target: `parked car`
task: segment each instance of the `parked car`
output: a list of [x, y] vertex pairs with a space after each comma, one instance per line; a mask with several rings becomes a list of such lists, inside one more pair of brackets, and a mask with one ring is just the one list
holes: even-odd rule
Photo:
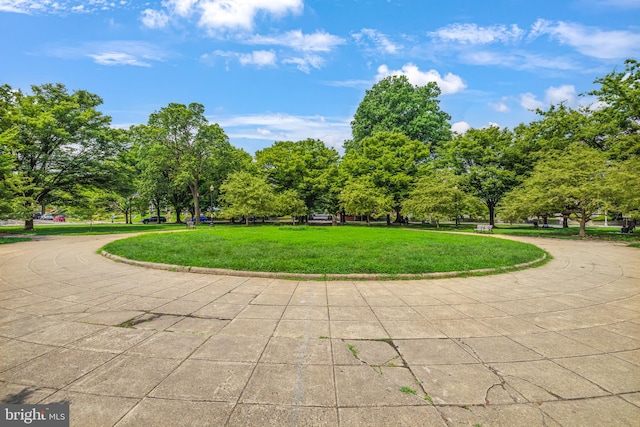
[[39, 212], [35, 212], [32, 217], [34, 219], [41, 219], [42, 214]]
[[[162, 216], [158, 217], [156, 216], [152, 216], [148, 218], [143, 218], [142, 221], [144, 224], [155, 223], [166, 223], [166, 217]], [[159, 222], [158, 220], [159, 217]]]
[[54, 218], [55, 217], [51, 214], [44, 214], [46, 215], [42, 215], [40, 219], [45, 220], [53, 220]]
[[[202, 223], [207, 222], [211, 219], [205, 215], [201, 215], [200, 218], [200, 222]], [[193, 216], [191, 219], [192, 222], [196, 220], [195, 219]]]
[[66, 222], [66, 220], [65, 216], [61, 215], [56, 215], [53, 220], [56, 222]]

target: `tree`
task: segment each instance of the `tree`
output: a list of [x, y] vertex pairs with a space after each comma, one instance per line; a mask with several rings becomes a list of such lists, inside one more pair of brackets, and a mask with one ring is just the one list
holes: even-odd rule
[[150, 115], [147, 126], [143, 129], [146, 142], [142, 148], [150, 151], [154, 160], [160, 163], [162, 169], [168, 173], [169, 186], [174, 189], [181, 186], [189, 187], [193, 200], [194, 212], [197, 224], [200, 220], [200, 214], [199, 193], [201, 185], [212, 168], [215, 144], [224, 144], [228, 139], [221, 127], [217, 124], [209, 124], [204, 115], [204, 106], [197, 103], [192, 103], [187, 106], [182, 104], [170, 103], [169, 105]]
[[96, 109], [103, 102], [100, 97], [83, 90], [74, 91], [70, 95], [63, 84], [47, 84], [40, 86], [32, 86], [32, 95], [27, 95], [3, 85], [0, 107], [3, 111], [3, 132], [12, 132], [9, 152], [15, 163], [13, 172], [19, 181], [21, 194], [15, 195], [21, 199], [22, 208], [20, 214], [25, 220], [25, 230], [33, 229], [33, 205], [43, 206], [54, 191], [70, 192], [80, 184], [85, 185], [109, 186], [111, 177], [105, 166], [105, 160], [113, 158], [120, 149], [118, 141], [113, 139], [113, 131], [109, 129], [110, 119]]
[[255, 156], [258, 168], [266, 175], [268, 182], [272, 184], [277, 191], [295, 190], [304, 201], [308, 212], [314, 210], [324, 210], [327, 206], [326, 195], [337, 175], [337, 167], [339, 156], [336, 149], [326, 147], [322, 141], [315, 139], [308, 139], [297, 142], [285, 141], [275, 142], [272, 146], [256, 152]]
[[226, 207], [223, 212], [230, 217], [240, 216], [244, 216], [246, 225], [249, 225], [249, 216], [266, 216], [270, 214], [274, 211], [274, 195], [271, 187], [263, 177], [256, 176], [246, 171], [239, 171], [229, 175], [228, 179], [220, 186], [221, 197]]
[[386, 214], [392, 209], [393, 203], [392, 197], [381, 190], [375, 187], [370, 177], [364, 176], [349, 181], [340, 194], [339, 198], [341, 205], [346, 212], [356, 215], [366, 216], [368, 226], [370, 223], [370, 217], [373, 215]]
[[375, 187], [392, 197], [393, 203], [393, 209], [396, 213], [396, 222], [401, 222], [400, 214], [402, 202], [407, 195], [414, 179], [425, 165], [430, 156], [429, 148], [420, 141], [413, 140], [401, 133], [385, 132], [379, 132], [372, 136], [362, 139], [357, 146], [349, 149], [342, 160], [341, 166], [347, 181], [352, 178], [367, 176]]
[[302, 217], [307, 214], [307, 208], [303, 200], [301, 199], [296, 191], [291, 189], [277, 195], [275, 201], [276, 211], [281, 215], [287, 215], [291, 217], [293, 226], [295, 224], [295, 217]]
[[537, 215], [543, 212], [572, 212], [580, 222], [580, 236], [584, 238], [586, 224], [594, 213], [611, 203], [611, 173], [614, 167], [603, 152], [581, 143], [574, 143], [563, 152], [558, 151], [537, 163], [532, 174], [521, 185], [506, 196], [504, 200], [505, 209], [518, 211], [524, 216]]
[[625, 62], [625, 69], [622, 73], [615, 71], [594, 81], [602, 86], [588, 94], [598, 96], [599, 104], [593, 114], [599, 125], [601, 138], [606, 141], [612, 157], [622, 161], [640, 155], [640, 61], [628, 58]]
[[471, 196], [463, 191], [462, 178], [445, 169], [433, 171], [426, 175], [419, 178], [413, 186], [408, 198], [402, 203], [402, 210], [405, 215], [409, 215], [422, 220], [429, 218], [435, 219], [439, 228], [439, 218], [454, 218], [458, 228], [460, 216], [465, 213], [476, 213], [482, 210], [481, 202], [475, 197]]
[[495, 207], [503, 196], [518, 183], [517, 177], [513, 169], [510, 152], [513, 141], [513, 134], [509, 130], [492, 126], [484, 129], [471, 129], [463, 135], [456, 135], [454, 139], [444, 145], [441, 154], [444, 162], [455, 170], [457, 174], [463, 177], [462, 184], [486, 204], [489, 211], [490, 224], [495, 226]]
[[351, 123], [353, 139], [345, 144], [347, 151], [352, 147], [356, 147], [365, 138], [374, 136], [377, 132], [389, 132], [402, 133], [410, 139], [425, 143], [433, 148], [450, 139], [451, 131], [448, 122], [451, 118], [448, 114], [440, 110], [438, 97], [441, 93], [436, 83], [431, 82], [423, 86], [412, 85], [405, 76], [389, 76], [374, 85], [371, 89], [367, 90], [363, 100], [359, 105]]

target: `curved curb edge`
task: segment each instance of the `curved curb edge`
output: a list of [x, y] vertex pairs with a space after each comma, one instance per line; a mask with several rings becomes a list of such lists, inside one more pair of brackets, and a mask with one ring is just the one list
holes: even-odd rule
[[248, 277], [309, 280], [381, 280], [408, 279], [434, 279], [487, 274], [497, 274], [529, 267], [546, 260], [548, 256], [546, 252], [538, 259], [510, 266], [462, 271], [442, 272], [415, 274], [368, 274], [364, 273], [346, 274], [317, 274], [270, 272], [261, 272], [187, 266], [141, 261], [125, 258], [102, 250], [101, 255], [114, 261], [140, 267], [177, 272], [183, 272], [203, 274]]

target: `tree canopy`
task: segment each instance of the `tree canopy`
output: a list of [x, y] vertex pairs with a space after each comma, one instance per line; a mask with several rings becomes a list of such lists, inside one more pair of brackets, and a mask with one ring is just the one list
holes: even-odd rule
[[118, 138], [114, 138], [114, 130], [110, 129], [110, 118], [96, 109], [103, 102], [99, 96], [82, 90], [69, 93], [63, 84], [46, 84], [41, 86], [32, 86], [32, 94], [28, 95], [4, 85], [0, 93], [1, 99], [2, 132], [5, 148], [13, 160], [13, 178], [19, 181], [20, 194], [15, 194], [21, 203], [20, 215], [25, 221], [25, 230], [33, 227], [31, 216], [35, 208], [55, 197], [56, 192], [68, 193], [79, 197], [83, 186], [108, 186], [111, 177], [105, 161], [115, 156], [121, 149]]
[[423, 86], [412, 85], [406, 76], [389, 76], [374, 85], [371, 89], [367, 90], [364, 98], [359, 105], [351, 123], [353, 140], [346, 143], [345, 147], [347, 152], [353, 147], [357, 147], [364, 138], [371, 137], [380, 132], [391, 132], [404, 134], [410, 139], [422, 142], [434, 148], [448, 140], [451, 135], [450, 126], [448, 122], [451, 118], [448, 114], [440, 109], [438, 97], [441, 93], [436, 83], [431, 82]]

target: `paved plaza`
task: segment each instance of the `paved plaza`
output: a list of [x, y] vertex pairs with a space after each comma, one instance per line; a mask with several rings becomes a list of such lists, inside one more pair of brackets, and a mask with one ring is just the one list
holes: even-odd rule
[[71, 426], [451, 426], [640, 426], [640, 250], [617, 243], [518, 238], [546, 249], [554, 258], [542, 267], [492, 276], [406, 281], [307, 281], [210, 275], [154, 270], [113, 262], [95, 251], [119, 236], [85, 236], [77, 237], [40, 237], [35, 241], [0, 245], [0, 398], [5, 403], [71, 402]]

